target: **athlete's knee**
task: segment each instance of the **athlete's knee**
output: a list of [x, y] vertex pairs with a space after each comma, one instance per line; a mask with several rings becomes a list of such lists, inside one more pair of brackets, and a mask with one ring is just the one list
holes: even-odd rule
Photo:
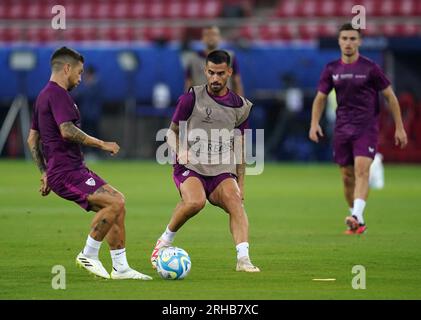
[[123, 196], [116, 196], [118, 197], [114, 197], [113, 202], [112, 200], [111, 207], [113, 208], [113, 212], [114, 212], [116, 216], [124, 215], [126, 210], [125, 209], [125, 200]]
[[369, 168], [367, 168], [363, 166], [359, 167], [356, 167], [355, 170], [355, 177], [361, 179], [368, 179], [369, 177]]
[[194, 214], [198, 212], [203, 209], [206, 203], [206, 199], [204, 198], [200, 198], [196, 199], [193, 199], [185, 201], [184, 200], [184, 204], [190, 214]]

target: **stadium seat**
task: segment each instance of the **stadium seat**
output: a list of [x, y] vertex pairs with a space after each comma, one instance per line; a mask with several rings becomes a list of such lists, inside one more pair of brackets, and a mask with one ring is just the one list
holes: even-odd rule
[[220, 15], [222, 8], [222, 6], [221, 1], [212, 0], [210, 1], [203, 1], [202, 8], [202, 12], [203, 12], [202, 16], [206, 18], [214, 18]]
[[395, 4], [395, 13], [400, 16], [409, 16], [416, 15], [416, 11], [417, 1], [413, 0], [401, 0]]
[[297, 1], [280, 1], [280, 2], [275, 12], [276, 12], [275, 15], [281, 17], [293, 17], [298, 15], [299, 11], [299, 5]]
[[88, 41], [93, 39], [97, 39], [100, 40], [100, 38], [98, 38], [98, 34], [96, 29], [91, 27], [69, 27], [63, 33], [65, 40], [78, 41]]
[[20, 29], [22, 28], [0, 28], [0, 41], [3, 42], [7, 42], [7, 43], [23, 41], [24, 37], [23, 36], [23, 31]]
[[393, 23], [386, 23], [380, 26], [380, 33], [383, 35], [391, 37], [402, 37], [415, 36], [420, 35], [420, 32], [421, 26], [416, 24], [409, 23], [405, 24], [401, 23], [397, 24]]
[[335, 15], [338, 11], [337, 7], [342, 3], [332, 0], [326, 0], [324, 1], [318, 0], [316, 7], [316, 16], [325, 17], [330, 17]]
[[316, 15], [316, 11], [318, 3], [314, 0], [303, 0], [298, 6], [298, 14], [299, 16], [312, 17]]
[[305, 40], [316, 39], [319, 33], [319, 28], [317, 23], [315, 23], [309, 22], [311, 23], [307, 23], [299, 25], [298, 29], [300, 38]]
[[378, 25], [373, 23], [369, 21], [368, 21], [366, 25], [366, 29], [362, 31], [363, 36], [378, 36], [380, 33], [380, 29]]
[[183, 10], [183, 5], [181, 1], [171, 1], [168, 5], [166, 9], [166, 17], [169, 18], [177, 18], [181, 17]]
[[335, 15], [338, 16], [343, 16], [350, 17], [352, 14], [352, 8], [355, 4], [355, 1], [351, 0], [347, 0], [337, 3], [337, 5], [335, 11]]
[[248, 40], [258, 39], [259, 37], [259, 32], [258, 28], [250, 25], [244, 25], [246, 26], [242, 26], [239, 30], [239, 36]]
[[390, 16], [397, 12], [398, 11], [393, 11], [396, 9], [394, 4], [393, 0], [376, 0], [374, 7], [373, 15], [378, 16]]
[[382, 25], [381, 24], [380, 30], [381, 34], [385, 36], [390, 36], [388, 37], [396, 36], [398, 33], [398, 29], [396, 24], [392, 23], [386, 23]]
[[319, 24], [317, 28], [319, 37], [336, 37], [338, 32], [338, 27], [336, 23], [332, 22], [325, 23]]
[[122, 1], [117, 3], [113, 6], [111, 14], [110, 13], [111, 18], [118, 19], [126, 19], [129, 13], [130, 9], [130, 4], [126, 1]]
[[87, 1], [87, 2], [82, 3], [77, 6], [75, 6], [75, 11], [76, 9], [74, 16], [75, 19], [91, 19], [98, 18], [97, 14], [99, 11], [98, 3], [95, 3], [91, 1]]
[[148, 8], [146, 11], [146, 17], [152, 19], [158, 19], [164, 17], [166, 9], [166, 3], [162, 1], [158, 1], [150, 3]]
[[135, 2], [131, 4], [127, 17], [130, 19], [139, 19], [146, 18], [148, 9], [146, 3], [142, 2]]

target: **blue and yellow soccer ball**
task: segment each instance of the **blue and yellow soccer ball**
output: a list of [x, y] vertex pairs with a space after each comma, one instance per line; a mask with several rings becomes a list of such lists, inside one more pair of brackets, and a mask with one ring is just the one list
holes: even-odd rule
[[187, 252], [181, 248], [175, 247], [165, 247], [160, 250], [158, 254], [157, 265], [157, 271], [160, 276], [164, 279], [175, 280], [184, 279], [189, 273], [191, 269], [191, 261], [189, 256]]

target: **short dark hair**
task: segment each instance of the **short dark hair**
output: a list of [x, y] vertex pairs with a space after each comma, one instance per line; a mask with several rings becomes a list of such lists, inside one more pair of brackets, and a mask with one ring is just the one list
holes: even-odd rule
[[206, 60], [206, 65], [209, 61], [215, 64], [219, 64], [226, 63], [230, 68], [231, 66], [231, 58], [228, 52], [227, 52], [223, 50], [215, 50], [211, 52], [210, 52], [207, 57]]
[[354, 28], [354, 26], [350, 23], [344, 23], [340, 28], [338, 33], [338, 37], [341, 31], [351, 31], [353, 30], [358, 32], [360, 37], [362, 36], [361, 31], [362, 30], [358, 28]]
[[73, 49], [63, 46], [55, 51], [52, 55], [50, 61], [53, 71], [57, 70], [62, 67], [65, 63], [69, 63], [73, 64], [76, 62], [80, 61], [80, 62], [84, 63], [84, 58], [80, 53]]

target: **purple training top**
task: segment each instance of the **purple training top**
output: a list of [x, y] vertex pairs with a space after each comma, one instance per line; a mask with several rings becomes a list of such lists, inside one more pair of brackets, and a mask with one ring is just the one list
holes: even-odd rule
[[341, 59], [328, 63], [325, 67], [323, 71], [319, 82], [318, 91], [327, 94], [334, 88], [336, 92], [337, 106], [335, 132], [342, 133], [347, 135], [357, 133], [366, 128], [371, 127], [378, 133], [378, 126], [379, 102], [378, 92], [387, 88], [391, 84], [378, 65], [366, 57], [360, 55], [355, 62], [348, 64], [343, 63]]
[[85, 167], [81, 150], [80, 145], [63, 139], [61, 135], [59, 127], [62, 123], [70, 121], [74, 123], [77, 127], [80, 127], [80, 113], [69, 92], [53, 81], [49, 81], [37, 97], [32, 123], [32, 129], [39, 131], [43, 149], [43, 153], [47, 163], [47, 176], [54, 178], [57, 174], [80, 169]]
[[[192, 114], [195, 103], [195, 96], [193, 92], [189, 92], [180, 96], [177, 102], [176, 109], [171, 121], [177, 124], [181, 121], [187, 121]], [[211, 94], [207, 91], [210, 97], [218, 103], [226, 107], [231, 108], [241, 107], [244, 104], [240, 96], [228, 89], [228, 91], [225, 95], [221, 96], [215, 96]], [[244, 133], [244, 129], [249, 129], [249, 123], [248, 118], [240, 124], [237, 128], [241, 130], [242, 133]]]

